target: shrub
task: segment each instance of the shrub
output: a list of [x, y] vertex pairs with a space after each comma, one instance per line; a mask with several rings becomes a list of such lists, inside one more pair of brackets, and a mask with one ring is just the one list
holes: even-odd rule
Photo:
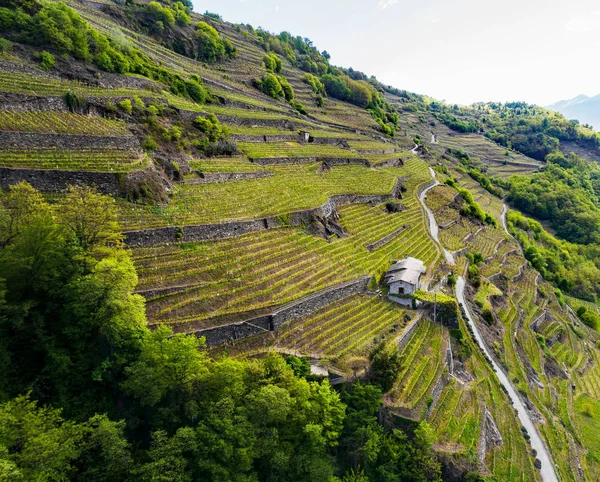
[[215, 142], [218, 140], [227, 136], [227, 131], [220, 123], [215, 115], [212, 113], [205, 117], [199, 116], [194, 120], [194, 126], [203, 133], [204, 133], [209, 142]]
[[196, 27], [196, 37], [198, 45], [198, 60], [210, 63], [216, 62], [225, 56], [234, 57], [237, 51], [229, 41], [224, 41], [216, 30], [205, 22], [199, 22]]
[[139, 112], [143, 112], [145, 108], [145, 105], [143, 101], [140, 97], [134, 95], [133, 100], [133, 110], [139, 113]]
[[492, 311], [488, 308], [485, 308], [482, 313], [482, 318], [490, 325], [494, 324], [494, 319]]
[[9, 51], [11, 49], [12, 45], [12, 43], [6, 39], [1, 37], [0, 38], [0, 53], [4, 53]]
[[259, 88], [262, 92], [271, 97], [276, 99], [284, 97], [284, 92], [282, 87], [276, 75], [271, 73], [267, 73], [262, 79], [254, 81], [254, 85]]
[[378, 385], [384, 393], [388, 391], [393, 387], [394, 383], [398, 376], [401, 368], [401, 361], [398, 349], [394, 346], [388, 346], [382, 341], [371, 353], [369, 357], [371, 365], [371, 376], [375, 385]]
[[145, 150], [150, 151], [155, 150], [158, 146], [157, 142], [156, 141], [153, 137], [149, 135], [146, 138], [142, 144], [142, 146]]
[[207, 145], [204, 151], [206, 156], [210, 157], [225, 156], [231, 156], [239, 153], [237, 146], [234, 142], [222, 139], [215, 143], [211, 143]]
[[305, 108], [301, 103], [294, 103], [294, 107], [299, 113], [304, 115], [308, 115], [308, 113]]
[[55, 58], [53, 55], [46, 51], [42, 51], [39, 56], [40, 63], [40, 67], [45, 70], [52, 68], [55, 64]]
[[263, 60], [266, 69], [271, 72], [278, 73], [282, 72], [283, 65], [282, 61], [276, 54], [271, 52], [271, 53], [266, 54]]
[[118, 103], [119, 107], [126, 113], [128, 114], [132, 114], [133, 109], [131, 100], [129, 99], [124, 99]]
[[75, 111], [83, 109], [86, 104], [86, 99], [80, 94], [76, 93], [72, 91], [69, 91], [65, 93], [64, 99], [67, 106], [71, 111]]
[[307, 72], [303, 77], [303, 81], [307, 84], [311, 86], [313, 92], [322, 96], [326, 95], [325, 88], [323, 84], [319, 79], [319, 78]]
[[200, 104], [204, 104], [210, 97], [209, 93], [203, 85], [197, 79], [191, 79], [185, 82], [185, 86], [187, 94], [191, 98], [196, 102]]

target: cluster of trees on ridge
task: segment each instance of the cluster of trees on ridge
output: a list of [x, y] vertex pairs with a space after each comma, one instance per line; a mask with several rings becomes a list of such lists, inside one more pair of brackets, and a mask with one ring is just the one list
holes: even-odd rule
[[397, 350], [381, 344], [371, 355], [372, 383], [348, 385], [336, 392], [326, 380], [312, 380], [306, 363], [272, 354], [256, 361], [209, 357], [202, 338], [174, 334], [167, 326], [150, 331], [146, 323], [143, 297], [132, 293], [138, 280], [129, 252], [123, 246], [114, 202], [86, 187], [71, 187], [52, 205], [27, 183], [18, 184], [0, 195], [0, 474], [2, 480], [87, 480], [158, 481], [167, 480], [290, 481], [440, 481], [440, 466], [431, 449], [436, 436], [426, 423], [415, 424], [409, 432], [387, 428], [376, 422], [384, 393], [392, 386], [400, 368]]
[[[354, 104], [369, 111], [384, 133], [393, 136], [398, 126], [398, 114], [392, 105], [384, 98], [382, 85], [373, 77], [369, 78], [364, 73], [351, 69], [343, 69], [330, 65], [330, 55], [325, 51], [321, 52], [315, 47], [310, 39], [292, 35], [285, 31], [275, 35], [261, 29], [256, 30], [247, 25], [248, 31], [252, 33], [268, 55], [279, 55], [295, 66], [306, 72], [310, 77], [305, 76], [305, 81], [312, 87], [317, 96], [317, 105], [322, 105], [325, 94], [331, 97]], [[319, 80], [317, 84], [314, 79]], [[290, 100], [287, 95], [285, 99]]]
[[[138, 74], [166, 85], [176, 95], [187, 97], [199, 103], [205, 102], [209, 96], [198, 75], [185, 79], [179, 75], [160, 65], [132, 44], [119, 30], [108, 36], [94, 29], [74, 10], [63, 3], [47, 2], [43, 0], [0, 0], [0, 35], [9, 40], [43, 48], [49, 48], [56, 54], [95, 64], [100, 70], [125, 74]], [[40, 54], [41, 67], [49, 67], [54, 66], [55, 59], [52, 53], [44, 51]]]

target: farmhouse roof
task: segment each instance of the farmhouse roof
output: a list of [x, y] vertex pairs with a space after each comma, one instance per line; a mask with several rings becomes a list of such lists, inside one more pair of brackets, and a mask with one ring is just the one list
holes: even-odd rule
[[426, 272], [426, 268], [423, 262], [417, 258], [407, 257], [397, 262], [390, 267], [385, 276], [385, 281], [389, 284], [403, 281], [415, 285], [417, 284], [420, 276]]

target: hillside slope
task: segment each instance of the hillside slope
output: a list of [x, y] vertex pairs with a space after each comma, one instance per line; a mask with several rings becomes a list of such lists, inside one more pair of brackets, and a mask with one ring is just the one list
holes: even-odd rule
[[[472, 334], [472, 328], [455, 301], [455, 276], [467, 277], [467, 307], [493, 358], [506, 372], [543, 439], [560, 480], [598, 480], [600, 442], [591, 435], [600, 415], [594, 411], [600, 397], [598, 334], [574, 314], [580, 304], [597, 311], [595, 304], [573, 297], [564, 299], [516, 240], [533, 243], [541, 250], [543, 242], [503, 201], [514, 175], [532, 178], [547, 169], [546, 155], [566, 146], [582, 148], [593, 161], [599, 145], [587, 130], [574, 130], [564, 118], [552, 117], [542, 133], [537, 128], [546, 114], [532, 108], [480, 104], [464, 110], [383, 85], [361, 73], [337, 69], [305, 39], [270, 34], [187, 11], [176, 18], [146, 2], [67, 1], [84, 21], [91, 41], [88, 53], [30, 35], [16, 24], [2, 33], [13, 42], [0, 53], [0, 184], [3, 189], [24, 180], [45, 193], [48, 201], [61, 202], [64, 188], [73, 184], [89, 185], [113, 198], [139, 280], [135, 292], [144, 296], [148, 325], [205, 337], [215, 357], [260, 358], [269, 352], [307, 356], [339, 382], [366, 375], [370, 354], [382, 342], [399, 348], [399, 375], [385, 396], [386, 419], [400, 425], [426, 419], [436, 434], [436, 450], [445, 467], [445, 477], [475, 471], [505, 481], [540, 480], [539, 463], [507, 393]], [[420, 309], [407, 309], [389, 300], [381, 277], [392, 263], [407, 255], [420, 259], [427, 265]], [[440, 229], [437, 238], [429, 229], [426, 207], [431, 210]], [[418, 196], [433, 183], [432, 173], [444, 184], [429, 189], [423, 205]], [[535, 126], [523, 137], [521, 118]], [[433, 310], [432, 292], [441, 311]], [[443, 252], [453, 253], [451, 264]]]

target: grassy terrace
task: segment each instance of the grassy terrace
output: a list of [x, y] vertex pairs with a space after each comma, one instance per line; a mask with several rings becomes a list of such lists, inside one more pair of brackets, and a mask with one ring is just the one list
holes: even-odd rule
[[277, 336], [274, 346], [303, 354], [316, 354], [322, 356], [343, 358], [349, 356], [367, 356], [370, 350], [377, 341], [393, 334], [407, 323], [403, 318], [406, 312], [397, 305], [378, 297], [355, 295], [339, 301], [320, 310], [313, 315], [295, 320], [284, 327]]
[[75, 134], [105, 136], [131, 136], [124, 121], [108, 119], [100, 117], [61, 112], [14, 112], [0, 111], [0, 131], [32, 132], [66, 134]]
[[[140, 290], [175, 288], [176, 292], [149, 300], [147, 306], [149, 317], [153, 322], [180, 323], [183, 330], [189, 322], [196, 328], [237, 320], [235, 313], [262, 309], [289, 301], [339, 282], [366, 274], [374, 274], [383, 270], [393, 261], [407, 255], [420, 257], [426, 263], [432, 262], [437, 256], [436, 248], [426, 235], [421, 213], [415, 205], [406, 211], [389, 215], [384, 213], [382, 206], [370, 208], [362, 212], [347, 211], [354, 206], [342, 209], [342, 224], [347, 228], [352, 225], [350, 236], [328, 242], [288, 227], [220, 241], [178, 246], [138, 249], [133, 252], [140, 279]], [[383, 236], [410, 221], [410, 228], [374, 252], [366, 251], [365, 242], [379, 236]], [[414, 158], [412, 191], [406, 198], [406, 204], [416, 203], [415, 192], [420, 180], [426, 177], [426, 165]], [[218, 320], [205, 321], [213, 316], [221, 316]], [[228, 200], [227, 205], [239, 204]]]
[[386, 143], [379, 141], [370, 140], [366, 141], [352, 141], [349, 143], [350, 147], [360, 151], [361, 150], [383, 150], [398, 149], [398, 145], [391, 143]]
[[100, 171], [123, 172], [143, 167], [149, 162], [146, 157], [134, 152], [126, 150], [71, 150], [65, 151], [53, 149], [41, 149], [14, 149], [0, 150], [0, 165], [4, 167], [43, 169], [87, 170]]
[[392, 392], [391, 401], [393, 405], [405, 407], [411, 409], [423, 409], [427, 398], [444, 367], [444, 355], [447, 342], [442, 325], [434, 323], [427, 319], [423, 319], [401, 352], [401, 371]]
[[[291, 135], [298, 134], [298, 131], [294, 131], [286, 130], [274, 127], [254, 126], [244, 126], [232, 124], [226, 124], [231, 134], [252, 135], [260, 136], [269, 135]], [[305, 128], [313, 137], [320, 138], [336, 138], [350, 140], [369, 140], [370, 137], [347, 131], [337, 130], [327, 130], [322, 127], [314, 128]]]
[[373, 169], [352, 165], [335, 167], [328, 171], [319, 173], [320, 163], [285, 166], [268, 166], [274, 175], [266, 178], [229, 183], [202, 185], [187, 184], [175, 185], [173, 198], [170, 204], [164, 207], [142, 206], [135, 208], [132, 204], [121, 202], [121, 221], [126, 230], [148, 227], [222, 222], [226, 220], [256, 218], [261, 216], [287, 213], [292, 211], [320, 206], [333, 194], [351, 193], [358, 194], [390, 194], [398, 176], [422, 176], [427, 167], [421, 160], [413, 158], [400, 168]]
[[139, 96], [157, 98], [163, 96], [152, 91], [121, 88], [108, 88], [94, 87], [84, 83], [76, 81], [38, 77], [25, 76], [21, 74], [15, 74], [4, 72], [0, 72], [0, 92], [21, 93], [35, 95], [53, 95], [60, 96], [69, 91], [77, 92], [84, 95], [102, 97], [110, 97]]
[[239, 149], [251, 158], [266, 158], [323, 157], [352, 158], [361, 158], [360, 153], [352, 150], [328, 145], [302, 144], [294, 142], [279, 142], [275, 143], [241, 143], [238, 145]]
[[207, 158], [188, 161], [189, 164], [192, 169], [202, 172], [252, 172], [265, 170], [265, 168], [259, 164], [250, 162], [245, 156], [235, 156], [237, 157], [215, 158]]
[[[451, 453], [462, 453], [472, 462], [477, 463], [477, 449], [484, 406], [488, 408], [503, 438], [503, 444], [486, 453], [486, 464], [498, 481], [523, 481], [538, 480], [530, 455], [530, 450], [521, 432], [519, 423], [513, 410], [493, 373], [476, 347], [469, 341], [473, 353], [465, 362], [465, 369], [475, 376], [475, 380], [465, 385], [453, 378], [450, 379], [428, 419], [438, 434], [438, 450]], [[465, 324], [460, 320], [461, 330], [466, 331]]]

